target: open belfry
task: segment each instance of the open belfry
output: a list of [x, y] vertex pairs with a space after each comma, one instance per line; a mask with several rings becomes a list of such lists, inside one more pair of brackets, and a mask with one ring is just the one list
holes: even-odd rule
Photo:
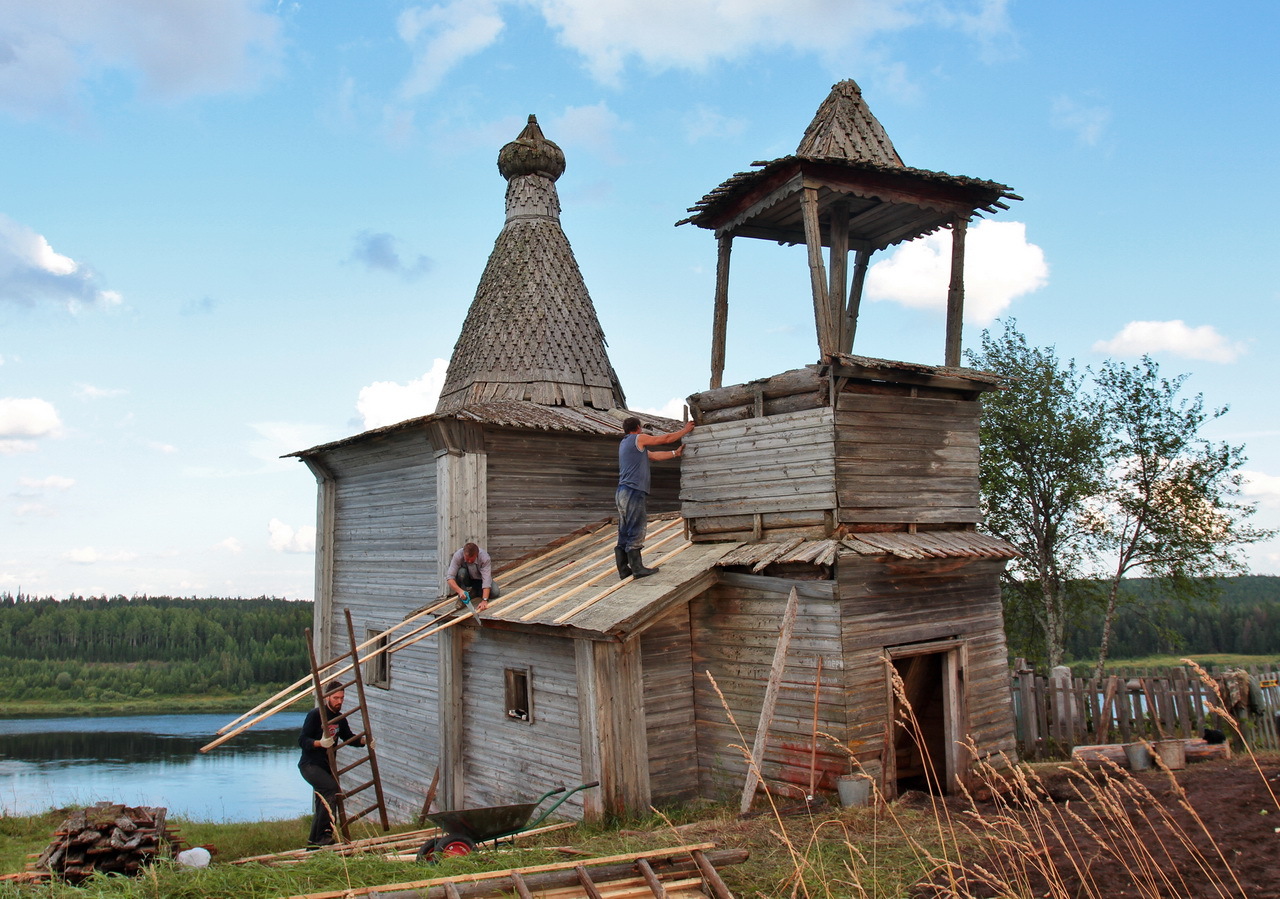
[[[890, 797], [907, 788], [955, 790], [978, 755], [1013, 754], [1014, 743], [998, 581], [1012, 548], [978, 532], [978, 397], [997, 386], [994, 377], [959, 367], [965, 225], [1014, 197], [1004, 185], [905, 167], [852, 80], [835, 85], [794, 154], [732, 177], [697, 203], [688, 222], [715, 231], [720, 247], [708, 390], [688, 397], [695, 427], [679, 460], [654, 462], [645, 558], [656, 574], [621, 578], [615, 564], [618, 445], [628, 416], [656, 434], [681, 423], [629, 411], [596, 312], [559, 219], [556, 182], [566, 170], [565, 156], [533, 120], [498, 156], [507, 183], [506, 218], [472, 300], [435, 413], [298, 452], [319, 482], [315, 639], [318, 658], [333, 659], [352, 649], [342, 618], [376, 651], [363, 665], [364, 705], [377, 728], [382, 789], [393, 819], [414, 819], [433, 780], [437, 808], [504, 805], [562, 784], [591, 784], [562, 805], [561, 813], [590, 818], [700, 797], [751, 799], [756, 790], [738, 731], [751, 735], [763, 788], [794, 796], [832, 794], [839, 776], [863, 772]], [[730, 247], [737, 236], [806, 244], [818, 348], [817, 361], [749, 384], [723, 386]], [[874, 251], [945, 228], [955, 241], [943, 367], [851, 356], [862, 284]], [[501, 592], [482, 612], [441, 599], [450, 556], [469, 541], [490, 553]], [[923, 740], [910, 740], [896, 713], [904, 697], [913, 707]]]

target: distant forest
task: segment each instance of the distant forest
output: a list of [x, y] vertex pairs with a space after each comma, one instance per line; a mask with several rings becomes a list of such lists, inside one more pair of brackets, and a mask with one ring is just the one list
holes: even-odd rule
[[[1280, 654], [1280, 576], [1241, 576], [1217, 580], [1222, 592], [1218, 600], [1161, 608], [1153, 600], [1154, 582], [1148, 579], [1133, 579], [1125, 581], [1125, 588], [1135, 601], [1124, 607], [1117, 619], [1112, 642], [1111, 658], [1120, 659], [1174, 653], [1222, 653], [1252, 655]], [[1101, 615], [1079, 622], [1069, 629], [1065, 647], [1070, 657], [1077, 660], [1095, 659], [1101, 633]]]
[[169, 695], [233, 694], [291, 683], [309, 671], [304, 630], [312, 624], [312, 603], [264, 597], [245, 599], [150, 597], [72, 597], [62, 600], [0, 594], [0, 700], [66, 700], [111, 701]]

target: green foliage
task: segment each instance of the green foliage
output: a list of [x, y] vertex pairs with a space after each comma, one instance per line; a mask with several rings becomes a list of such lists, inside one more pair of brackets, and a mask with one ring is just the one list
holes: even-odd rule
[[163, 696], [241, 693], [264, 686], [290, 684], [308, 670], [305, 630], [312, 622], [312, 603], [271, 598], [243, 599], [178, 599], [167, 597], [35, 599], [0, 594], [0, 700], [98, 703]]

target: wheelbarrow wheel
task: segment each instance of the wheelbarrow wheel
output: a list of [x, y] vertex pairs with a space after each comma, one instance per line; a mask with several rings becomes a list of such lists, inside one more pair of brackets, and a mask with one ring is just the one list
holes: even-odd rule
[[457, 834], [450, 834], [436, 839], [427, 841], [419, 850], [416, 857], [419, 862], [438, 863], [442, 858], [469, 854], [475, 850], [475, 843], [465, 835]]

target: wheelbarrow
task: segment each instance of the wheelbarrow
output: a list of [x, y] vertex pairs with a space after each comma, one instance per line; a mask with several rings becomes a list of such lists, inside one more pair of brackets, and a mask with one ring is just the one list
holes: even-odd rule
[[[501, 840], [535, 828], [544, 821], [561, 805], [576, 793], [599, 785], [598, 781], [580, 785], [571, 789], [564, 786], [548, 791], [532, 802], [519, 804], [438, 812], [426, 817], [444, 833], [440, 837], [426, 841], [417, 853], [417, 861], [437, 861], [443, 857], [469, 854], [482, 844], [491, 843], [495, 846]], [[536, 809], [549, 798], [558, 795], [558, 799], [533, 817]]]

